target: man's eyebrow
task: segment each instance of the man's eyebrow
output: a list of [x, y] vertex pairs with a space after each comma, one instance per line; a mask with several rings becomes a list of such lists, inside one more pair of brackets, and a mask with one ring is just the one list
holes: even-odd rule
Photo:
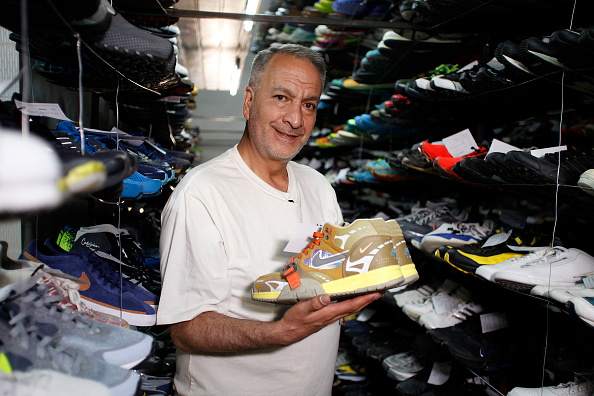
[[[273, 87], [273, 92], [278, 93], [276, 92], [280, 92], [288, 96], [293, 96], [294, 94], [288, 88], [284, 87], [275, 87], [274, 89]], [[303, 101], [319, 101], [319, 96], [314, 95], [303, 99], [305, 100]]]

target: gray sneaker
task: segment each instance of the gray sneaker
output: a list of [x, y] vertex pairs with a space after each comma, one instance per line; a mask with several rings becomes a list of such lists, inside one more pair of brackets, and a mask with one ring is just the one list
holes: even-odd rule
[[0, 289], [0, 345], [8, 358], [14, 371], [26, 371], [44, 369], [49, 369], [80, 378], [97, 381], [107, 386], [113, 396], [134, 396], [138, 390], [140, 378], [138, 374], [95, 358], [88, 354], [84, 354], [73, 349], [58, 345], [56, 341], [60, 336], [61, 329], [51, 324], [41, 323], [36, 323], [29, 311], [33, 309], [24, 301], [28, 294], [22, 297], [18, 289], [27, 291], [36, 286], [36, 278], [33, 277]]
[[[125, 368], [132, 368], [144, 360], [153, 350], [153, 340], [150, 335], [101, 322], [89, 318], [84, 314], [68, 308], [64, 309], [60, 304], [61, 300], [65, 298], [58, 288], [50, 283], [30, 285], [30, 281], [21, 281], [9, 285], [12, 294], [8, 300], [22, 307], [38, 327], [50, 328], [55, 330], [54, 340], [58, 346], [73, 349], [90, 357], [101, 359], [111, 364]], [[33, 278], [38, 282], [44, 273], [40, 273]]]

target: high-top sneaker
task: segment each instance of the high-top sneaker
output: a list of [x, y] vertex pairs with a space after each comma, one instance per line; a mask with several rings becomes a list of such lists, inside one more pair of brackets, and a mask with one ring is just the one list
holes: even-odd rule
[[381, 291], [401, 285], [404, 281], [391, 235], [384, 221], [380, 219], [360, 219], [345, 227], [324, 224], [323, 232], [315, 232], [313, 241], [296, 257], [291, 258], [280, 274], [276, 273], [265, 275], [257, 279], [252, 290], [252, 299], [259, 301], [290, 304], [309, 299], [322, 294], [327, 294], [335, 301], [377, 291]]

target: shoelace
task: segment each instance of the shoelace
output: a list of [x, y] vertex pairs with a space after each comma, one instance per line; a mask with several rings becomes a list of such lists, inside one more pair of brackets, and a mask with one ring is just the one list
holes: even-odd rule
[[[288, 282], [292, 291], [301, 284], [299, 276], [297, 270], [295, 262], [296, 258], [295, 257], [291, 257], [283, 269], [283, 274], [285, 278]], [[303, 255], [307, 255], [309, 253], [309, 249], [313, 249], [315, 246], [319, 246], [320, 244], [319, 238], [324, 237], [324, 234], [320, 232], [314, 232], [313, 234], [314, 240], [305, 248], [304, 248], [302, 252], [297, 255], [297, 259], [301, 259]]]
[[[82, 259], [88, 261], [93, 272], [97, 275], [97, 279], [100, 285], [112, 293], [119, 294], [120, 290], [120, 283], [118, 275], [98, 256], [93, 252], [73, 251], [72, 253], [79, 256]], [[132, 288], [128, 282], [124, 281], [122, 284], [124, 292], [132, 290]]]
[[[7, 322], [11, 327], [9, 334], [12, 340], [20, 345], [23, 349], [31, 351], [34, 348], [36, 356], [41, 360], [45, 361], [48, 360], [52, 368], [75, 376], [79, 374], [84, 359], [83, 355], [74, 352], [70, 350], [68, 351], [62, 347], [55, 345], [53, 336], [41, 334], [37, 326], [31, 322], [30, 315], [23, 310], [18, 308], [18, 305], [10, 303], [11, 308], [6, 307], [10, 313], [11, 319]], [[14, 312], [18, 309], [18, 313]]]
[[64, 322], [69, 322], [74, 323], [76, 327], [86, 329], [90, 337], [99, 332], [98, 322], [91, 320], [88, 321], [84, 320], [81, 313], [70, 308], [63, 308], [59, 305], [63, 297], [59, 295], [50, 295], [47, 285], [43, 284], [38, 285], [23, 293], [18, 296], [18, 304], [22, 311], [25, 306], [31, 306], [39, 308], [46, 307], [48, 316], [57, 316]]
[[562, 247], [556, 246], [558, 247], [552, 247], [546, 251], [546, 253], [541, 257], [534, 260], [528, 262], [521, 267], [527, 267], [537, 265], [547, 264], [553, 259], [567, 252], [567, 249]]

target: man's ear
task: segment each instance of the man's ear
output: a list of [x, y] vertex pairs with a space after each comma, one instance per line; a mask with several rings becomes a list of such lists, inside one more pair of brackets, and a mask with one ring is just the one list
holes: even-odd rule
[[251, 104], [252, 104], [254, 97], [254, 91], [252, 87], [250, 86], [246, 86], [244, 93], [243, 110], [243, 115], [246, 120], [249, 120]]

